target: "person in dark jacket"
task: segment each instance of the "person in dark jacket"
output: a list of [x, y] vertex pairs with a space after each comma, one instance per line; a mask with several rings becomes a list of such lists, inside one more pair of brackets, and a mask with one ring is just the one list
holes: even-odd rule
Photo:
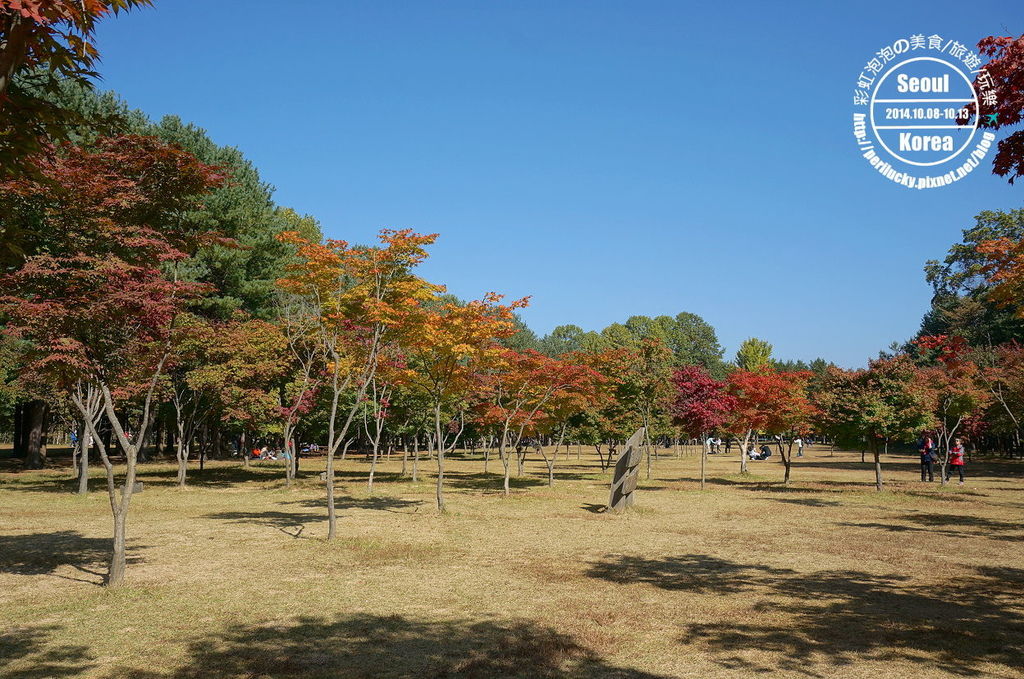
[[921, 473], [921, 482], [926, 481], [930, 482], [934, 481], [933, 475], [933, 471], [935, 459], [934, 448], [934, 442], [928, 434], [923, 432], [921, 436], [918, 440], [918, 450], [920, 455]]

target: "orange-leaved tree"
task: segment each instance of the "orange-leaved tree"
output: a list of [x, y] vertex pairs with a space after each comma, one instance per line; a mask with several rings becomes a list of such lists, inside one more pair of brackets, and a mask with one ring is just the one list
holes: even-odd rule
[[514, 310], [526, 306], [526, 298], [506, 304], [501, 303], [503, 296], [489, 292], [483, 299], [463, 304], [452, 301], [441, 301], [417, 307], [403, 344], [407, 358], [414, 371], [412, 387], [424, 395], [431, 405], [433, 416], [433, 444], [437, 459], [436, 500], [438, 511], [445, 511], [443, 492], [445, 456], [449, 433], [442, 418], [442, 411], [461, 402], [477, 383], [477, 375], [499, 360], [504, 352], [498, 341], [515, 333]]
[[[422, 235], [409, 230], [384, 230], [379, 233], [380, 246], [357, 247], [340, 240], [328, 240], [323, 243], [312, 242], [295, 232], [283, 232], [278, 238], [297, 247], [297, 260], [278, 284], [283, 291], [305, 298], [323, 350], [324, 381], [331, 390], [328, 420], [327, 467], [328, 540], [336, 536], [336, 517], [334, 487], [334, 461], [336, 452], [348, 437], [350, 428], [378, 366], [378, 356], [383, 345], [405, 334], [421, 317], [421, 305], [441, 289], [412, 273], [427, 256], [425, 248], [436, 240], [436, 234]], [[345, 414], [340, 412], [339, 406], [345, 393], [353, 396]]]
[[781, 436], [789, 435], [788, 445], [780, 438], [777, 443], [781, 459], [785, 467], [784, 480], [785, 485], [790, 482], [792, 466], [792, 449], [795, 436], [804, 436], [810, 433], [811, 425], [818, 411], [808, 396], [808, 386], [813, 375], [810, 371], [781, 371], [774, 375], [783, 388], [775, 395], [774, 410], [765, 426], [765, 432]]
[[[572, 363], [568, 360], [551, 358], [533, 350], [522, 351], [506, 350], [499, 355], [491, 369], [481, 375], [483, 391], [482, 420], [494, 424], [499, 434], [499, 456], [504, 468], [503, 490], [505, 495], [509, 495], [510, 467], [509, 447], [521, 451], [524, 433], [535, 430], [557, 409], [577, 406], [573, 399], [586, 390], [598, 375], [592, 369]], [[553, 458], [549, 458], [541, 446], [541, 452], [549, 469], [549, 485], [553, 484]], [[564, 437], [564, 426], [560, 431]]]

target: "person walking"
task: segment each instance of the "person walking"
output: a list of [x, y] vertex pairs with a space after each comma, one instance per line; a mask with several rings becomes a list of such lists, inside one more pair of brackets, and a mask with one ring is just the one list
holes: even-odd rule
[[926, 433], [922, 432], [921, 436], [918, 440], [918, 450], [920, 455], [921, 473], [921, 481], [934, 482], [933, 471], [935, 458], [934, 453], [934, 443], [930, 436]]
[[803, 452], [804, 443], [801, 437], [797, 437], [793, 442], [797, 450], [797, 457], [803, 457]]
[[965, 450], [960, 438], [954, 439], [954, 445], [950, 448], [949, 453], [950, 457], [945, 481], [948, 482], [951, 478], [955, 468], [959, 476], [959, 481], [958, 485], [964, 485], [964, 460]]

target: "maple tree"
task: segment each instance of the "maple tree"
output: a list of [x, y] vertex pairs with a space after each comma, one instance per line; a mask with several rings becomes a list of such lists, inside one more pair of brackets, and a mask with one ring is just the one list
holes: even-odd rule
[[943, 456], [941, 461], [942, 469], [942, 484], [946, 483], [946, 472], [951, 444], [961, 426], [983, 411], [991, 400], [992, 395], [985, 384], [981, 369], [968, 355], [968, 346], [962, 337], [925, 336], [918, 339], [916, 343], [922, 351], [934, 351], [937, 355], [936, 365], [919, 369], [917, 378], [928, 394]]
[[368, 480], [368, 491], [372, 492], [375, 475], [385, 423], [391, 418], [392, 401], [397, 391], [406, 386], [412, 378], [413, 372], [409, 369], [397, 343], [393, 341], [383, 346], [378, 355], [378, 364], [370, 381], [370, 386], [364, 399], [363, 418], [364, 432], [372, 447], [371, 465]]
[[[531, 423], [531, 429], [537, 437], [537, 448], [547, 467], [549, 487], [554, 484], [554, 467], [559, 447], [564, 443], [572, 423], [599, 397], [605, 378], [587, 365], [578, 352], [573, 352], [561, 357], [562, 365], [558, 371], [561, 372], [562, 386], [555, 390], [544, 407], [542, 416]], [[540, 435], [553, 435], [557, 430], [557, 435], [554, 439], [554, 449], [549, 456], [540, 442]]]
[[871, 361], [867, 369], [847, 371], [831, 366], [821, 378], [819, 388], [815, 391], [813, 402], [819, 413], [817, 417], [824, 427], [838, 439], [847, 442], [862, 442], [869, 446], [873, 455], [877, 491], [884, 489], [880, 458], [881, 443], [886, 439], [895, 440], [908, 439], [934, 423], [928, 395], [916, 377], [916, 369], [908, 356], [902, 355], [891, 358]]
[[[976, 111], [973, 103], [968, 106], [969, 114], [978, 114], [980, 127], [999, 129], [1017, 125], [1024, 119], [1024, 35], [1017, 38], [1007, 36], [988, 36], [978, 43], [979, 54], [991, 58], [975, 77], [974, 86], [979, 91], [992, 87], [996, 94], [995, 103], [984, 104]], [[1002, 176], [1009, 176], [1008, 182], [1013, 184], [1015, 179], [1024, 173], [1024, 130], [1016, 130], [1000, 141], [993, 162], [993, 173]]]
[[206, 392], [189, 381], [190, 373], [202, 367], [208, 358], [206, 350], [212, 339], [212, 329], [205, 319], [189, 314], [181, 314], [176, 321], [171, 337], [170, 353], [165, 368], [163, 396], [169, 399], [173, 410], [176, 430], [175, 452], [178, 468], [176, 481], [180, 488], [186, 486], [187, 464], [196, 430], [210, 413], [213, 406], [212, 399]]
[[776, 433], [785, 430], [784, 408], [790, 405], [789, 401], [795, 397], [793, 385], [786, 375], [764, 366], [756, 371], [739, 369], [731, 372], [727, 378], [727, 391], [735, 400], [725, 428], [732, 433], [741, 444], [740, 467], [741, 474], [747, 472], [747, 447], [752, 437], [759, 432]]
[[498, 341], [515, 333], [514, 311], [527, 305], [526, 298], [502, 305], [502, 295], [490, 292], [481, 299], [462, 304], [449, 301], [419, 306], [410, 319], [410, 331], [402, 344], [413, 371], [412, 385], [428, 398], [433, 416], [433, 444], [438, 467], [435, 496], [438, 511], [445, 511], [443, 492], [445, 456], [450, 434], [442, 421], [442, 413], [446, 407], [461, 402], [475, 386], [476, 376], [499, 360], [504, 352]]
[[709, 435], [724, 428], [729, 421], [730, 415], [737, 404], [736, 397], [728, 392], [726, 382], [714, 379], [702, 366], [687, 366], [674, 370], [671, 383], [675, 392], [670, 408], [670, 412], [674, 420], [686, 433], [700, 437], [701, 441], [700, 488], [704, 489], [706, 476], [707, 446], [704, 442]]
[[[3, 305], [11, 320], [7, 331], [30, 342], [24, 370], [65, 390], [79, 411], [103, 462], [114, 525], [114, 542], [108, 585], [119, 585], [124, 579], [126, 521], [135, 482], [137, 456], [152, 421], [154, 399], [169, 352], [169, 338], [174, 319], [189, 299], [203, 292], [202, 286], [180, 281], [173, 275], [174, 263], [183, 260], [209, 235], [179, 216], [182, 211], [194, 208], [203, 195], [223, 181], [219, 172], [191, 156], [150, 138], [119, 137], [101, 140], [93, 150], [66, 146], [59, 155], [35, 159], [43, 178], [11, 180], [0, 185], [0, 196], [20, 203], [21, 213], [47, 229], [51, 246], [46, 252], [29, 256], [19, 268], [3, 276]], [[124, 485], [117, 487], [110, 455], [97, 430], [92, 409], [80, 385], [90, 383], [101, 396], [103, 412], [126, 459]], [[123, 406], [130, 402], [140, 403], [137, 417], [130, 424]]]
[[[810, 433], [811, 425], [816, 415], [816, 410], [808, 394], [812, 373], [808, 371], [779, 371], [777, 377], [784, 387], [775, 399], [775, 411], [765, 427], [766, 433], [779, 435], [778, 446], [780, 457], [785, 467], [784, 484], [790, 483], [792, 467], [792, 449], [795, 436], [805, 436]], [[784, 443], [781, 437], [788, 434], [788, 442]]]
[[307, 301], [298, 296], [283, 294], [279, 296], [278, 323], [287, 345], [286, 377], [278, 392], [278, 411], [281, 422], [281, 431], [286, 459], [286, 485], [291, 485], [297, 475], [299, 449], [296, 443], [296, 431], [301, 421], [313, 411], [318, 393], [323, 385], [323, 348], [317, 334], [317, 324]]
[[[1009, 419], [1010, 428], [1019, 444], [1020, 430], [1020, 420], [1018, 414], [1024, 407], [1024, 346], [1016, 342], [1010, 342], [997, 347], [983, 355], [979, 365], [981, 369], [980, 377], [988, 390], [992, 400]], [[986, 419], [996, 419], [994, 416]]]
[[134, 7], [150, 5], [152, 0], [0, 0], [0, 147], [0, 177], [9, 178], [32, 172], [36, 169], [28, 159], [53, 144], [68, 141], [71, 126], [92, 124], [96, 122], [54, 102], [52, 95], [58, 92], [62, 81], [69, 80], [88, 86], [97, 75], [94, 68], [100, 56], [95, 41], [96, 24], [102, 19]]
[[1013, 309], [1018, 317], [1024, 317], [1024, 306], [1020, 303], [1024, 296], [1024, 239], [1012, 239], [1005, 237], [982, 242], [977, 247], [977, 251], [986, 259], [982, 269], [992, 287], [988, 290], [990, 297], [999, 304]]
[[[506, 496], [510, 493], [510, 464], [509, 447], [520, 452], [524, 433], [537, 430], [559, 410], [572, 410], [577, 406], [576, 397], [587, 390], [589, 382], [597, 376], [591, 369], [567, 361], [551, 358], [532, 350], [520, 352], [505, 350], [495, 360], [490, 369], [481, 375], [482, 403], [481, 420], [494, 424], [498, 433], [499, 457], [504, 469], [503, 491]], [[553, 485], [553, 461], [541, 447], [541, 454], [548, 466], [549, 485]]]
[[[303, 297], [308, 301], [310, 318], [323, 348], [324, 382], [331, 390], [328, 419], [327, 468], [328, 540], [336, 536], [336, 514], [334, 496], [334, 459], [362, 405], [362, 401], [378, 367], [381, 347], [396, 339], [410, 328], [421, 305], [440, 289], [415, 275], [412, 270], [426, 258], [426, 246], [434, 242], [437, 234], [421, 235], [410, 230], [385, 230], [379, 233], [380, 247], [355, 247], [344, 241], [313, 242], [296, 232], [284, 232], [278, 238], [297, 247], [296, 262], [278, 283], [283, 291]], [[339, 408], [342, 396], [350, 393], [353, 397], [344, 415]]]
[[277, 325], [261, 319], [252, 318], [240, 311], [229, 320], [210, 324], [204, 347], [204, 360], [187, 374], [188, 385], [196, 392], [211, 394], [221, 421], [243, 432], [241, 449], [243, 464], [248, 467], [250, 456], [245, 444], [247, 431], [255, 434], [275, 432], [279, 419], [278, 387], [287, 372], [288, 358], [287, 340]]
[[[573, 418], [573, 436], [579, 441], [593, 446], [599, 457], [602, 470], [606, 471], [614, 461], [619, 442], [628, 439], [637, 425], [635, 413], [620, 399], [624, 389], [628, 389], [623, 381], [624, 365], [629, 350], [624, 348], [606, 348], [595, 352], [580, 351], [573, 354], [573, 360], [592, 369], [598, 376], [595, 386], [590, 392], [585, 408]], [[608, 446], [607, 455], [603, 451], [604, 444]]]

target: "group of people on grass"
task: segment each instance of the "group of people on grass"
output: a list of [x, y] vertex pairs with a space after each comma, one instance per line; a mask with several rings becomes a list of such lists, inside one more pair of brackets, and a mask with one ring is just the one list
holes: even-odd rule
[[[934, 482], [934, 465], [939, 460], [937, 448], [934, 439], [926, 431], [922, 433], [917, 443], [921, 466], [921, 481]], [[944, 481], [949, 482], [955, 470], [959, 478], [959, 485], [964, 485], [965, 449], [961, 438], [955, 438], [949, 449], [949, 457]]]
[[283, 460], [287, 461], [290, 457], [290, 453], [287, 446], [283, 449], [276, 447], [271, 448], [266, 444], [261, 446], [254, 446], [248, 453], [248, 457], [252, 460]]
[[[747, 457], [751, 460], [764, 460], [772, 455], [771, 448], [766, 444], [761, 445], [760, 450], [755, 450], [755, 444], [752, 442], [747, 444]], [[722, 452], [722, 439], [709, 436], [704, 443], [709, 454], [717, 454]], [[796, 457], [803, 457], [804, 442], [802, 438], [798, 437], [792, 441], [792, 446], [796, 451]], [[731, 440], [727, 439], [724, 451], [727, 455], [731, 445]], [[783, 439], [779, 436], [776, 436], [776, 441], [781, 444]]]
[[[934, 482], [934, 466], [939, 460], [938, 451], [934, 438], [927, 432], [922, 432], [917, 442], [917, 447], [920, 455], [921, 473], [921, 481]], [[944, 481], [949, 482], [954, 474], [958, 475], [959, 485], [964, 484], [965, 455], [966, 451], [962, 438], [955, 438], [949, 450], [949, 457]], [[747, 456], [749, 460], [758, 461], [768, 459], [772, 454], [772, 449], [766, 444], [761, 445], [759, 450], [755, 449], [755, 443], [747, 443]], [[723, 452], [722, 445], [722, 439], [710, 436], [704, 441], [708, 454], [717, 454]], [[796, 451], [796, 457], [803, 457], [804, 442], [800, 437], [793, 439], [793, 447]], [[727, 455], [731, 446], [731, 440], [726, 440], [724, 451]], [[776, 440], [782, 440], [777, 435]]]

